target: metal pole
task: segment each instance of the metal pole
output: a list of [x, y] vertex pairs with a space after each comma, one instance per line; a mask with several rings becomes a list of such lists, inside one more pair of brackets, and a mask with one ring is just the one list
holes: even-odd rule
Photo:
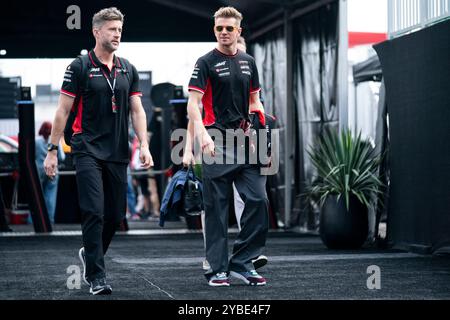
[[420, 20], [420, 24], [423, 29], [426, 25], [426, 23], [428, 16], [428, 5], [427, 1], [429, 0], [423, 0], [421, 1], [421, 5], [420, 12], [421, 10]]
[[[134, 176], [145, 176], [154, 177], [157, 175], [163, 175], [167, 173], [172, 167], [171, 165], [169, 168], [161, 170], [150, 170], [136, 171], [132, 171], [127, 175]], [[76, 175], [76, 171], [71, 170], [73, 171], [59, 171], [56, 173], [60, 176], [63, 176]], [[0, 178], [1, 176], [5, 176], [14, 175], [11, 173], [6, 173], [4, 174], [0, 174]]]
[[358, 103], [357, 96], [358, 98], [357, 91], [358, 85], [356, 82], [354, 85], [354, 100], [355, 98], [354, 107], [354, 134], [357, 135], [358, 133], [358, 119], [357, 115], [358, 111]]
[[285, 136], [285, 188], [285, 227], [289, 228], [291, 224], [290, 221], [291, 217], [292, 199], [293, 163], [295, 148], [289, 147], [293, 145], [293, 122], [294, 118], [293, 105], [293, 50], [292, 20], [289, 18], [291, 9], [285, 7], [284, 16], [284, 30], [286, 45], [286, 113], [285, 117], [286, 121]]
[[394, 31], [394, 0], [388, 0], [388, 6], [387, 10], [388, 18], [388, 38], [391, 38], [391, 35]]
[[337, 91], [338, 95], [337, 102], [339, 113], [339, 128], [340, 130], [348, 127], [348, 37], [347, 14], [347, 0], [339, 0], [339, 8], [338, 31], [339, 35], [338, 50], [338, 63], [337, 70], [338, 74]]

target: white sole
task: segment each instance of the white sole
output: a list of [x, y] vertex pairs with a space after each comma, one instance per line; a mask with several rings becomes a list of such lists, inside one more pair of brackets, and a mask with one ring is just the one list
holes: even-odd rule
[[216, 287], [226, 286], [228, 287], [231, 285], [228, 283], [220, 283], [222, 284], [208, 282], [209, 286]]
[[93, 291], [91, 287], [90, 289], [90, 293], [94, 295], [105, 294], [110, 294], [112, 293], [112, 289], [107, 289], [109, 290], [102, 289], [97, 291]]
[[255, 283], [253, 284], [243, 276], [240, 274], [236, 272], [232, 271], [230, 271], [230, 276], [232, 276], [243, 281], [245, 284], [253, 286], [261, 286], [266, 285], [266, 282], [259, 283]]
[[84, 260], [82, 256], [82, 252], [84, 248], [81, 248], [79, 251], [79, 258], [81, 262], [83, 267], [83, 271], [82, 278], [85, 283], [86, 284], [90, 286], [90, 284], [86, 279], [86, 266]]

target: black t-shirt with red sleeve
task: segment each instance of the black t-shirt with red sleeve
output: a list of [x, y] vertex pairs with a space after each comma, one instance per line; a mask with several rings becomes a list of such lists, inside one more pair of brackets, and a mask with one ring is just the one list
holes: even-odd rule
[[[139, 89], [139, 77], [136, 68], [125, 59], [114, 56], [112, 71], [99, 60], [92, 49], [88, 54], [89, 58], [87, 64], [83, 66], [83, 60], [79, 58], [75, 59], [66, 69], [62, 86], [61, 93], [75, 98], [73, 108], [77, 107], [77, 114], [72, 127], [74, 133], [71, 140], [72, 153], [87, 153], [101, 160], [116, 162], [129, 163], [128, 152], [129, 98], [134, 95], [142, 95]], [[113, 109], [113, 92], [111, 87], [114, 88], [115, 107]]]
[[253, 57], [239, 50], [235, 55], [228, 55], [224, 54], [218, 50], [216, 48], [198, 59], [189, 83], [188, 89], [203, 93], [202, 102], [204, 115], [203, 122], [206, 127], [212, 126], [221, 129], [235, 129], [239, 127], [240, 122], [244, 119], [249, 120], [249, 106], [250, 94], [260, 91], [260, 86], [258, 72]]

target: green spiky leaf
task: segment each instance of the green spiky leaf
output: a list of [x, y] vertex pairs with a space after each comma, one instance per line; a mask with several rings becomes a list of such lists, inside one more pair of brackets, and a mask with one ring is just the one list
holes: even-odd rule
[[381, 162], [381, 155], [376, 155], [372, 146], [368, 140], [364, 140], [360, 132], [356, 137], [352, 135], [351, 130], [344, 130], [339, 133], [328, 129], [324, 134], [320, 136], [316, 144], [310, 147], [307, 152], [314, 166], [317, 170], [317, 174], [312, 185], [309, 189], [309, 194], [314, 196], [319, 199], [321, 204], [325, 201], [327, 196], [331, 194], [342, 197], [345, 201], [348, 210], [349, 207], [350, 196], [354, 196], [367, 207], [371, 206], [371, 200], [372, 195], [381, 195], [380, 189], [383, 185], [378, 176], [378, 169]]

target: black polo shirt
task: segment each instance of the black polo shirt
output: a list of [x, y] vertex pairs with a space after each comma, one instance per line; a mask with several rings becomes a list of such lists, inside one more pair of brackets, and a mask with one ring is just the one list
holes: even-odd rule
[[[60, 93], [76, 98], [73, 103], [78, 103], [77, 115], [72, 127], [74, 133], [71, 140], [72, 151], [74, 154], [81, 153], [87, 153], [101, 160], [128, 163], [128, 134], [129, 112], [129, 97], [135, 95], [142, 95], [139, 89], [139, 78], [136, 68], [125, 59], [114, 56], [112, 71], [98, 60], [93, 50], [88, 53], [89, 59], [88, 65], [82, 65], [82, 60], [77, 58], [67, 67]], [[113, 93], [107, 81], [107, 76], [112, 87], [116, 77], [116, 83], [114, 88], [117, 110], [113, 113], [112, 100]]]
[[260, 91], [260, 86], [258, 72], [253, 57], [239, 50], [235, 55], [228, 55], [221, 53], [219, 50], [215, 49], [198, 59], [189, 83], [188, 89], [197, 91], [203, 93], [202, 102], [204, 115], [203, 120], [204, 126], [212, 126], [222, 129], [237, 129], [242, 119], [249, 120], [249, 104], [250, 94]]

